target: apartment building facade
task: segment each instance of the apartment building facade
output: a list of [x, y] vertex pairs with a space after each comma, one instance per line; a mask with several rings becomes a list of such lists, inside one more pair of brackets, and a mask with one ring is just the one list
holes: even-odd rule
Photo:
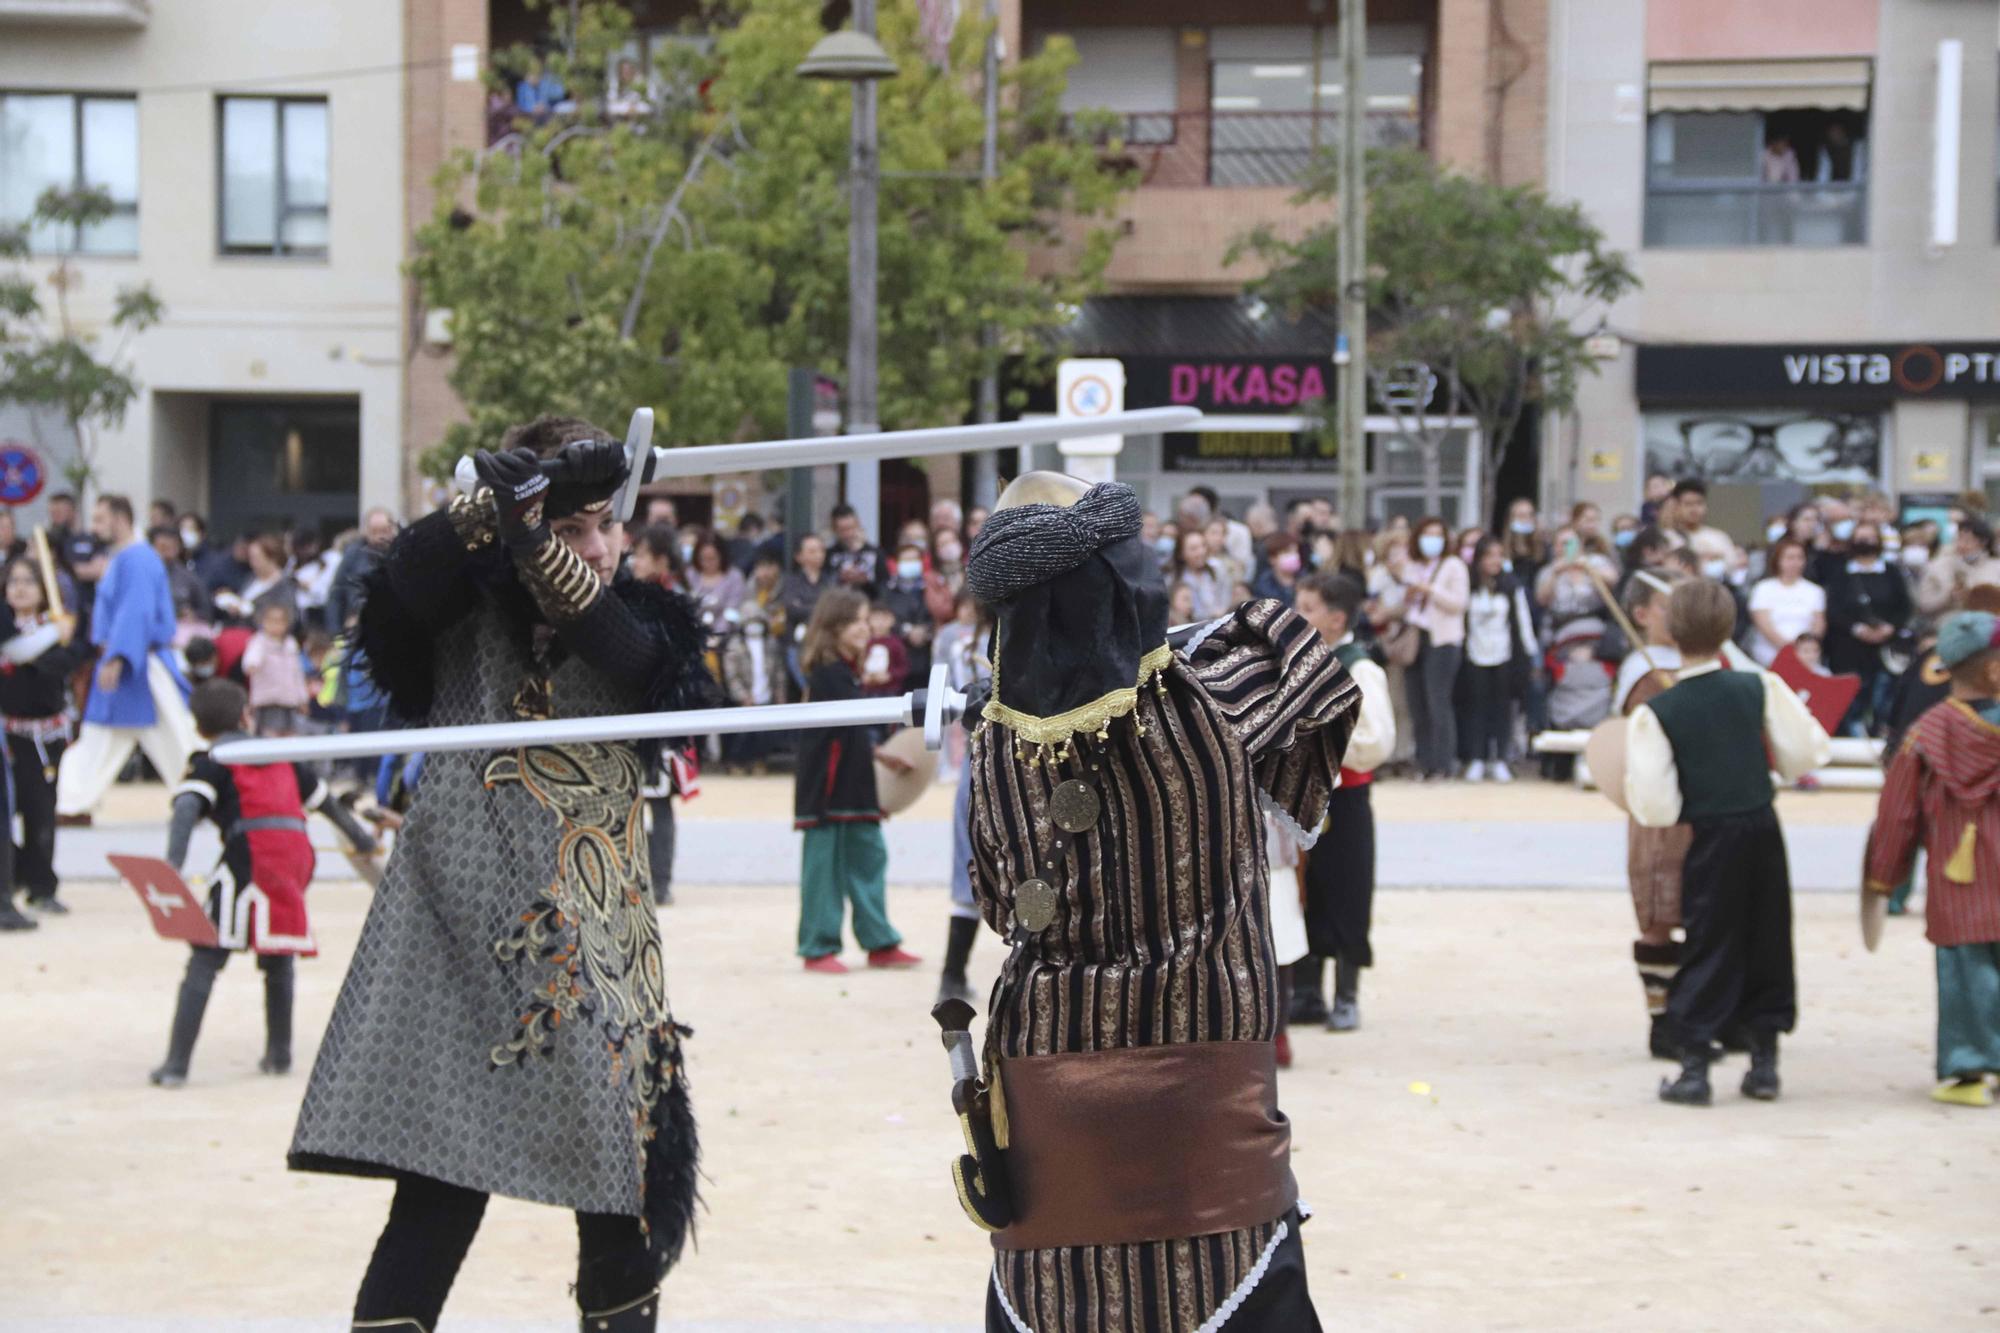
[[[221, 535], [296, 525], [337, 532], [373, 503], [401, 507], [405, 493], [403, 359], [398, 270], [403, 256], [403, 0], [370, 0], [277, 6], [257, 0], [154, 4], [149, 0], [0, 0], [0, 216], [19, 220], [45, 187], [103, 186], [119, 211], [81, 240], [71, 301], [83, 327], [103, 329], [119, 288], [146, 281], [165, 305], [164, 320], [131, 343], [130, 362], [143, 390], [120, 425], [105, 432], [99, 452], [97, 486], [204, 512]], [[0, 436], [30, 443], [58, 476], [73, 452], [58, 422], [0, 406]], [[45, 253], [58, 238], [38, 235], [36, 248]]]
[[1614, 511], [1634, 510], [1647, 472], [1706, 478], [1715, 514], [1742, 538], [1754, 535], [1768, 517], [1813, 492], [1883, 488], [1913, 510], [1937, 509], [1968, 487], [2000, 498], [2000, 70], [2000, 4], [1955, 0], [1552, 0], [1549, 27], [1548, 188], [1582, 203], [1637, 266], [1644, 286], [1611, 312], [1601, 377], [1586, 382], [1576, 411], [1546, 424], [1544, 500], [1591, 499]]

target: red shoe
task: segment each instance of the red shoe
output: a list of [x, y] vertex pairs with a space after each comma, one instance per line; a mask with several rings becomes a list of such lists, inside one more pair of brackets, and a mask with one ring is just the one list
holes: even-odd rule
[[887, 948], [870, 951], [868, 955], [868, 967], [878, 969], [905, 969], [920, 965], [923, 959], [905, 951], [898, 946], [892, 946]]
[[1281, 1031], [1275, 1034], [1274, 1042], [1276, 1066], [1281, 1069], [1289, 1069], [1292, 1065], [1292, 1053], [1287, 1032]]
[[804, 971], [830, 975], [844, 975], [850, 971], [835, 955], [830, 954], [804, 959]]

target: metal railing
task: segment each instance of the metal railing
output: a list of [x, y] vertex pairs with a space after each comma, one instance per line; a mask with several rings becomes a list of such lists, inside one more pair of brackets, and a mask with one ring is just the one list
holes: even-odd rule
[[[1341, 115], [1338, 111], [1202, 111], [1128, 113], [1098, 139], [1106, 149], [1131, 162], [1144, 185], [1238, 187], [1297, 185], [1316, 155], [1339, 144]], [[1367, 114], [1366, 140], [1369, 147], [1421, 146], [1423, 125], [1416, 112], [1372, 111]]]
[[1866, 181], [1770, 184], [1738, 181], [1653, 181], [1646, 186], [1645, 245], [1666, 248], [1794, 246], [1817, 247], [1865, 244], [1867, 238]]

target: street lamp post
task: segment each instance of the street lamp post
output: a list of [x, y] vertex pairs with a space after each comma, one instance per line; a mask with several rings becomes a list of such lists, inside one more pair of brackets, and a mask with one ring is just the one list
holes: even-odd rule
[[[797, 68], [799, 77], [851, 82], [849, 286], [850, 308], [846, 387], [846, 433], [863, 434], [879, 431], [877, 358], [878, 220], [879, 171], [876, 80], [895, 76], [896, 65], [876, 40], [876, 0], [853, 0], [853, 29], [827, 34]], [[846, 464], [846, 498], [871, 536], [881, 540], [879, 463], [869, 459]]]

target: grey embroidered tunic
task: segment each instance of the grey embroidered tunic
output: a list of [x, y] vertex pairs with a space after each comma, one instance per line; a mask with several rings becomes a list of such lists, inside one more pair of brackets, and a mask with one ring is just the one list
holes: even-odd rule
[[[642, 759], [636, 744], [588, 744], [431, 755], [372, 907], [312, 1073], [291, 1149], [293, 1167], [370, 1175], [415, 1173], [478, 1190], [585, 1211], [644, 1217], [671, 1261], [692, 1207], [695, 1139], [682, 1077], [680, 1038], [668, 1005], [662, 945], [652, 902], [640, 810]], [[424, 720], [432, 726], [516, 721], [525, 716], [577, 717], [634, 711], [650, 700], [576, 654], [567, 654], [514, 587], [493, 593], [467, 578], [454, 595], [471, 601], [452, 608], [425, 661], [434, 687]], [[400, 558], [466, 559], [414, 527]], [[367, 635], [362, 640], [383, 655], [399, 651], [388, 634]]]

